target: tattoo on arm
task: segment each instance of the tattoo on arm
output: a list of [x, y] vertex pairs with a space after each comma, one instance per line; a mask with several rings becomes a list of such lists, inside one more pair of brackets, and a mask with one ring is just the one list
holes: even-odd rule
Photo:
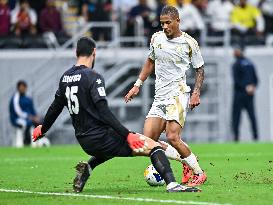
[[200, 95], [200, 91], [203, 83], [204, 77], [204, 68], [202, 65], [201, 67], [196, 69], [195, 84], [194, 88], [193, 93], [196, 93]]

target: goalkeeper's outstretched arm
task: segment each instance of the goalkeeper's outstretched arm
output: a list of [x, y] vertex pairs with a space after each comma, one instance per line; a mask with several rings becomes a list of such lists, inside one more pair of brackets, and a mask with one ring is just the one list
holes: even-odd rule
[[62, 111], [64, 106], [64, 103], [60, 96], [59, 97], [56, 93], [54, 100], [48, 109], [46, 114], [44, 120], [41, 130], [44, 135], [47, 131], [48, 131], [55, 121]]

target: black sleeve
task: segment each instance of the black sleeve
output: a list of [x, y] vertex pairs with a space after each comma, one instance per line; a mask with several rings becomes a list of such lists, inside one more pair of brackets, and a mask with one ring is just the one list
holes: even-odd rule
[[62, 111], [65, 104], [64, 100], [61, 96], [59, 90], [58, 90], [55, 95], [55, 99], [54, 100], [50, 106], [47, 112], [43, 122], [42, 128], [41, 130], [43, 134], [47, 132], [55, 121], [59, 115]]
[[258, 83], [258, 80], [255, 68], [253, 64], [249, 65], [251, 66], [251, 78], [250, 76], [252, 84], [254, 84], [256, 87]]
[[101, 100], [106, 100], [106, 96], [105, 83], [104, 79], [101, 75], [97, 74], [95, 78], [92, 79], [90, 87], [90, 94], [92, 98], [92, 100], [96, 105], [96, 101], [97, 102]]
[[236, 62], [233, 66], [233, 76], [236, 89], [245, 90], [246, 83], [244, 79], [243, 81], [241, 76], [244, 75], [244, 70], [241, 66], [240, 63]]
[[119, 122], [119, 121], [113, 114], [109, 108], [106, 100], [100, 100], [96, 102], [95, 105], [98, 111], [102, 121], [111, 127], [119, 134], [125, 138], [128, 136], [129, 132], [130, 131]]

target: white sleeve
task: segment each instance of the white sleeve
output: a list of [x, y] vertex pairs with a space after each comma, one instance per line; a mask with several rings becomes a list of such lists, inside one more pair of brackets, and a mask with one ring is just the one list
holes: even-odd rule
[[19, 101], [20, 96], [18, 92], [16, 92], [13, 98], [13, 103], [14, 109], [16, 113], [20, 118], [25, 118], [23, 119], [27, 118], [27, 113], [22, 110], [20, 106]]
[[32, 9], [29, 10], [30, 20], [32, 25], [36, 25], [37, 21], [37, 16], [36, 12]]
[[10, 17], [11, 24], [15, 24], [17, 21], [18, 9], [15, 9], [11, 11], [11, 19]]
[[194, 68], [199, 68], [204, 65], [204, 61], [202, 56], [201, 53], [200, 49], [198, 47], [198, 51], [194, 52], [192, 52], [192, 54], [191, 61]]
[[264, 19], [262, 15], [260, 15], [256, 17], [257, 27], [257, 31], [262, 32], [264, 32], [265, 26], [265, 24]]
[[151, 37], [150, 47], [149, 49], [148, 58], [149, 58], [154, 61], [155, 61], [154, 45], [154, 41], [156, 33], [152, 35], [154, 36]]
[[201, 53], [200, 49], [198, 45], [198, 43], [194, 38], [190, 37], [191, 38], [186, 38], [186, 40], [190, 47], [191, 51], [191, 62], [193, 67], [195, 68], [199, 68], [204, 65], [204, 61], [202, 56]]

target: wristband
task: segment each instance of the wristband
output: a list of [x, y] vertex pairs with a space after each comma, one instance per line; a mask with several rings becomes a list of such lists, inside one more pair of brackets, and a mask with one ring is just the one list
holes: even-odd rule
[[139, 79], [138, 78], [134, 85], [135, 86], [140, 87], [143, 83], [143, 81]]

